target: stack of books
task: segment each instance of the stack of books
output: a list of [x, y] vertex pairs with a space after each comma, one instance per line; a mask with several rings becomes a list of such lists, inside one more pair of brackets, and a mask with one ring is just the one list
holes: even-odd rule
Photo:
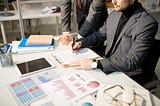
[[20, 40], [17, 45], [17, 42], [12, 42], [13, 48], [12, 52], [26, 52], [44, 50], [53, 50], [54, 46], [54, 40], [53, 35], [31, 35], [27, 38], [22, 38], [21, 41]]

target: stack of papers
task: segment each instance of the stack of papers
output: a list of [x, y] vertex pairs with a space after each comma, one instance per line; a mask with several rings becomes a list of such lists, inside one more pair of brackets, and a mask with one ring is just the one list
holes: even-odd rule
[[30, 35], [29, 38], [24, 38], [20, 41], [13, 41], [12, 44], [13, 49], [12, 47], [12, 53], [27, 53], [34, 52], [53, 50], [54, 44], [54, 40], [52, 35]]

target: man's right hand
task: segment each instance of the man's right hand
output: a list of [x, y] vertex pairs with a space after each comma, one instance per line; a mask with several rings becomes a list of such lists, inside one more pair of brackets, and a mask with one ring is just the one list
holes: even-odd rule
[[76, 53], [82, 46], [82, 45], [81, 41], [78, 41], [74, 43], [74, 44], [73, 46], [73, 41], [70, 42], [70, 46], [72, 50], [72, 51]]

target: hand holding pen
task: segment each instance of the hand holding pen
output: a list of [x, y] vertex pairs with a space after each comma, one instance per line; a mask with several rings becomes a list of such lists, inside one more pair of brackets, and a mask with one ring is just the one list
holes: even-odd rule
[[72, 47], [72, 51], [75, 52], [79, 51], [77, 50], [80, 49], [82, 45], [81, 41], [77, 41], [73, 39], [73, 41], [71, 43]]

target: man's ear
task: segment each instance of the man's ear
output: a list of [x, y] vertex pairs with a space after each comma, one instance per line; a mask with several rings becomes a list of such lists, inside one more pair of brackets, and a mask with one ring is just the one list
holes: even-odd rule
[[136, 0], [130, 0], [130, 5], [134, 4], [135, 1], [138, 1]]

